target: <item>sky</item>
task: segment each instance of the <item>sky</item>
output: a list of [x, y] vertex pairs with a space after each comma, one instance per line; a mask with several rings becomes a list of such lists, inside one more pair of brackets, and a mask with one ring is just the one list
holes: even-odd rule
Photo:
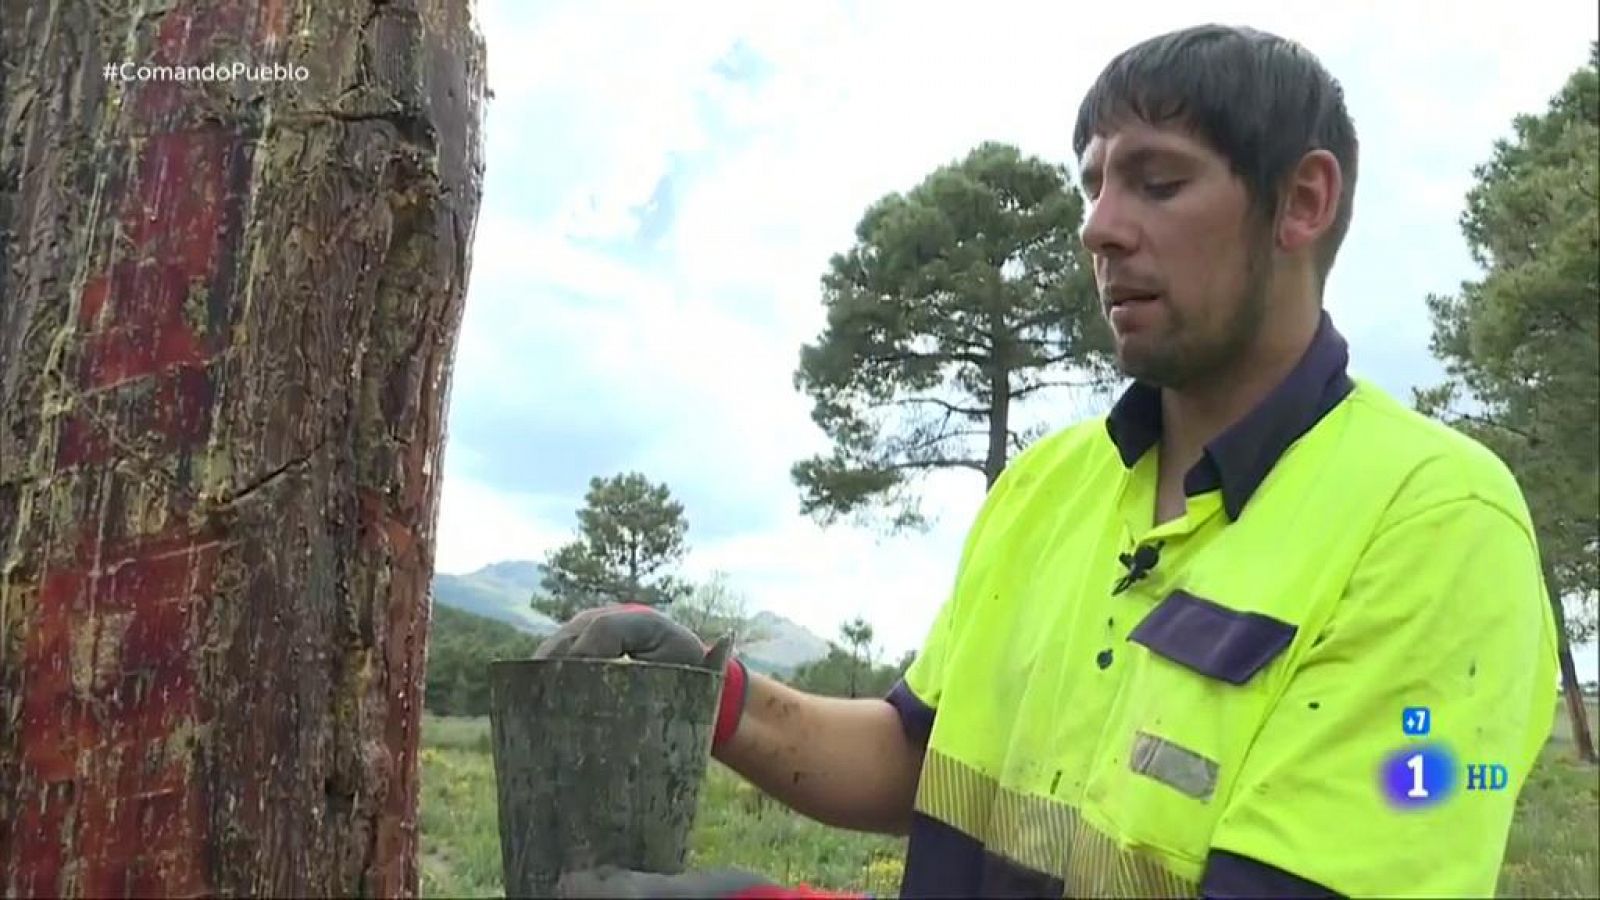
[[[847, 250], [864, 209], [991, 139], [1070, 167], [1071, 126], [1082, 94], [1113, 55], [1150, 35], [1209, 21], [1256, 27], [1303, 42], [1342, 83], [1362, 148], [1353, 224], [1328, 284], [1325, 305], [1351, 346], [1351, 372], [1404, 399], [1444, 375], [1431, 355], [1425, 298], [1478, 276], [1458, 224], [1473, 173], [1519, 113], [1538, 113], [1584, 59], [1597, 27], [1591, 0], [1482, 5], [1470, 13], [1448, 2], [1214, 3], [1143, 2], [1130, 17], [1117, 4], [841, 2], [769, 3], [480, 0], [477, 11], [489, 54], [485, 184], [452, 383], [436, 569], [459, 574], [502, 559], [536, 559], [572, 538], [590, 477], [636, 470], [669, 487], [689, 518], [688, 577], [723, 571], [755, 610], [772, 610], [830, 638], [847, 617], [866, 617], [886, 658], [917, 647], [949, 590], [963, 537], [984, 496], [981, 476], [968, 470], [931, 476], [921, 492], [935, 525], [924, 534], [893, 536], [840, 524], [825, 529], [801, 515], [790, 466], [829, 447], [793, 380], [801, 345], [818, 338], [825, 321], [818, 281], [831, 255]], [[1028, 417], [1064, 427], [1095, 407], [1056, 400]], [[1592, 646], [1579, 661], [1585, 678], [1597, 677]]]

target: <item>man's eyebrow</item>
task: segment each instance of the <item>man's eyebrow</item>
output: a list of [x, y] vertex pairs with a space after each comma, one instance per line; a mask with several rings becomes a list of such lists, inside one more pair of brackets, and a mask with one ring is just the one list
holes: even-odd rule
[[[1135, 173], [1156, 162], [1186, 162], [1189, 157], [1180, 151], [1155, 145], [1143, 145], [1118, 156], [1114, 168], [1120, 173], [1126, 174]], [[1086, 188], [1099, 184], [1103, 176], [1101, 163], [1096, 162], [1081, 166], [1081, 181]]]

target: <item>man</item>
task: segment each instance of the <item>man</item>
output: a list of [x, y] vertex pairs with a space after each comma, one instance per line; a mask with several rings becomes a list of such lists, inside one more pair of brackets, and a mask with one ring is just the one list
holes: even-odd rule
[[[1487, 450], [1346, 374], [1347, 347], [1321, 306], [1324, 283], [1351, 218], [1358, 145], [1337, 84], [1302, 47], [1260, 32], [1211, 26], [1160, 35], [1111, 61], [1080, 106], [1074, 141], [1089, 209], [1082, 233], [1129, 387], [1106, 418], [1069, 427], [1029, 447], [992, 488], [967, 540], [954, 588], [913, 667], [886, 700], [814, 698], [731, 665], [714, 754], [756, 785], [803, 814], [840, 827], [909, 834], [905, 896], [1452, 896], [1493, 894], [1518, 791], [1553, 723], [1555, 633], [1525, 501], [1506, 468]], [[697, 659], [701, 644], [654, 611], [621, 608], [580, 615], [541, 652]], [[752, 876], [726, 872], [666, 877], [611, 871], [574, 877], [574, 894], [790, 896]], [[1504, 791], [1463, 791], [1464, 764], [1504, 765], [1511, 781]]]

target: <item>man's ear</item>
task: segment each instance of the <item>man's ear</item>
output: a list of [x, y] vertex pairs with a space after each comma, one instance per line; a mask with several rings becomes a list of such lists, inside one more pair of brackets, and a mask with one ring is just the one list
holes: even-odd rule
[[1311, 151], [1301, 158], [1287, 180], [1277, 221], [1275, 239], [1278, 247], [1282, 252], [1291, 253], [1316, 245], [1332, 226], [1337, 213], [1343, 186], [1343, 176], [1339, 163], [1332, 153], [1321, 149]]

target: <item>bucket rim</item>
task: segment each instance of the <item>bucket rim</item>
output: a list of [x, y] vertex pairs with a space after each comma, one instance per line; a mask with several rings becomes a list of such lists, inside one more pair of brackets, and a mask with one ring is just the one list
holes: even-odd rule
[[537, 658], [495, 659], [489, 661], [489, 668], [558, 668], [564, 665], [573, 664], [585, 667], [620, 666], [641, 667], [654, 670], [677, 670], [700, 673], [711, 676], [723, 674], [703, 666], [640, 660], [629, 657], [608, 658], [596, 657], [552, 657], [550, 658]]

